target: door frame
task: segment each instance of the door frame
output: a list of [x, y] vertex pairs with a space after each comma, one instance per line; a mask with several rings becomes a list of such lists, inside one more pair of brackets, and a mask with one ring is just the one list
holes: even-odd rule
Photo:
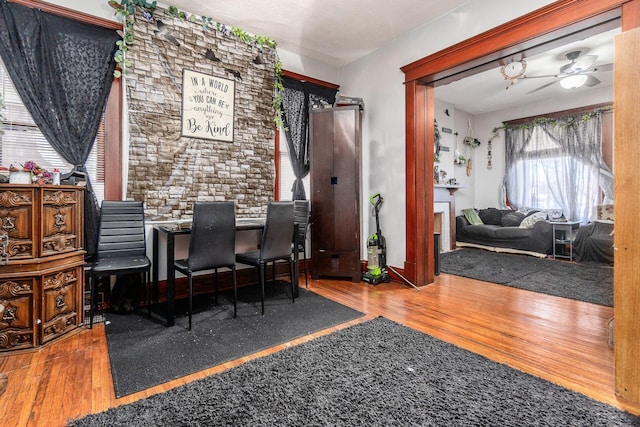
[[[551, 46], [554, 41], [573, 33], [597, 26], [611, 19], [620, 18], [622, 34], [640, 27], [640, 0], [560, 0], [493, 29], [416, 61], [401, 68], [405, 75], [405, 104], [406, 111], [405, 144], [406, 166], [406, 254], [404, 271], [407, 278], [418, 285], [434, 283], [434, 273], [433, 214], [433, 165], [434, 129], [434, 87], [448, 78], [463, 76], [465, 72], [472, 73], [470, 67], [486, 66], [492, 61], [506, 58], [528, 47], [533, 49]], [[623, 274], [619, 265], [614, 271], [615, 281], [615, 300], [616, 338], [614, 342], [616, 395], [630, 402], [640, 405], [640, 371], [636, 367], [640, 352], [640, 341], [631, 339], [640, 321], [640, 303], [637, 299], [636, 285], [632, 274]], [[616, 255], [616, 263], [640, 252], [640, 231], [636, 228], [625, 229], [624, 224], [617, 224], [615, 243], [617, 249], [624, 239], [625, 256]], [[625, 141], [616, 140], [616, 147], [625, 149], [616, 153], [616, 158], [625, 158], [627, 150], [632, 158], [624, 161], [627, 165], [637, 161], [640, 152], [625, 148], [633, 142], [638, 129], [620, 133], [616, 130], [616, 136], [624, 135]], [[614, 84], [614, 108], [638, 112], [637, 100], [633, 103], [634, 97], [617, 98]], [[616, 197], [637, 199], [635, 179], [625, 187], [616, 184]], [[616, 69], [616, 77], [628, 71]], [[622, 214], [617, 210], [616, 217]]]
[[[599, 31], [603, 23], [622, 18], [623, 4], [637, 4], [640, 0], [561, 0], [404, 66], [400, 68], [405, 74], [405, 94], [406, 222], [406, 249], [404, 272], [410, 280], [418, 285], [434, 283], [434, 252], [433, 239], [427, 237], [433, 235], [433, 187], [431, 178], [433, 174], [434, 121], [426, 119], [434, 117], [434, 87], [453, 78], [460, 78], [495, 65], [498, 61], [523, 51], [534, 52], [564, 43], [562, 39], [573, 33], [590, 30]], [[634, 15], [633, 20], [640, 21]]]

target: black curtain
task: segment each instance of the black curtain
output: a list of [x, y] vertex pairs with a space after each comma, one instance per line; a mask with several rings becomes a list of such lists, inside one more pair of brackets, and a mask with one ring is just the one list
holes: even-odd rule
[[309, 147], [309, 112], [313, 104], [323, 104], [334, 105], [337, 90], [312, 83], [300, 81], [289, 77], [283, 77], [283, 99], [282, 104], [284, 131], [286, 137], [291, 164], [296, 177], [292, 189], [292, 200], [305, 200], [306, 196], [302, 180], [309, 172], [310, 168]]
[[43, 12], [39, 9], [24, 6], [2, 0], [0, 4], [0, 55], [17, 90], [34, 121], [53, 148], [78, 171], [84, 173], [87, 178], [85, 197], [85, 249], [90, 257], [95, 253], [98, 221], [98, 206], [85, 165], [92, 148], [111, 87], [115, 65], [114, 55], [119, 37], [115, 30], [96, 26]]

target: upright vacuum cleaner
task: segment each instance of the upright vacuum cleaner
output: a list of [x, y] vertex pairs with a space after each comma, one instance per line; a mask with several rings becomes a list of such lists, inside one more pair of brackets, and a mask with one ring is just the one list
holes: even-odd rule
[[384, 200], [379, 193], [371, 196], [370, 201], [374, 208], [376, 223], [376, 233], [369, 236], [367, 246], [368, 259], [367, 262], [367, 271], [361, 275], [362, 281], [374, 285], [381, 283], [387, 283], [391, 281], [390, 277], [386, 270], [388, 268], [405, 282], [420, 292], [420, 288], [407, 279], [399, 272], [392, 267], [386, 264], [386, 241], [384, 236], [382, 235], [379, 223], [379, 212]]
[[391, 281], [386, 269], [386, 242], [384, 236], [382, 235], [379, 223], [379, 210], [383, 203], [383, 199], [379, 193], [372, 195], [369, 199], [374, 208], [376, 223], [376, 232], [368, 237], [367, 250], [367, 271], [362, 274], [362, 280], [367, 283], [375, 285], [383, 282], [387, 283]]

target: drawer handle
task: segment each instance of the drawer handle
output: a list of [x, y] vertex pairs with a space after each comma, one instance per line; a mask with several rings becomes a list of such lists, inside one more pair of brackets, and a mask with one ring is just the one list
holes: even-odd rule
[[16, 218], [9, 215], [4, 216], [6, 217], [2, 217], [2, 228], [5, 232], [9, 232], [16, 231], [16, 227], [15, 222], [16, 224]]
[[7, 250], [9, 243], [9, 236], [6, 234], [0, 234], [0, 265], [4, 265], [8, 264], [9, 260], [9, 254]]

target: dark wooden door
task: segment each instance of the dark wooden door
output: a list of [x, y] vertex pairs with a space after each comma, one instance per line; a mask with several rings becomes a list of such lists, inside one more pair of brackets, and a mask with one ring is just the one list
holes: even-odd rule
[[340, 107], [329, 109], [317, 110], [311, 113], [310, 129], [311, 145], [311, 189], [312, 223], [311, 232], [312, 254], [312, 277], [317, 278], [321, 276], [348, 277], [355, 281], [360, 281], [360, 220], [359, 206], [361, 126], [361, 115], [359, 107]]

